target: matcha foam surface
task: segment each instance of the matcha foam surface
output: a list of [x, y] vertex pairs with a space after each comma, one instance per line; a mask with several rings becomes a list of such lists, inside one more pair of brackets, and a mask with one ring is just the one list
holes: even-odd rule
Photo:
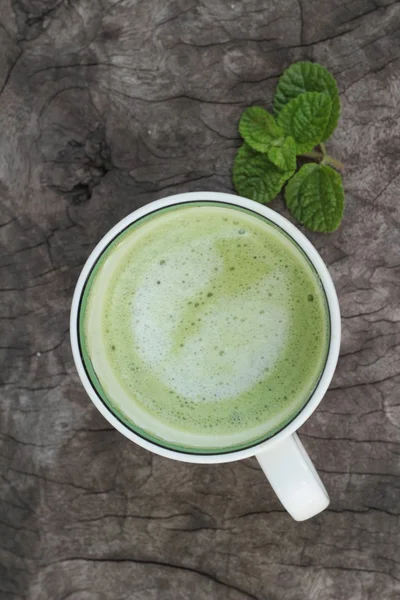
[[114, 410], [150, 437], [189, 448], [227, 448], [248, 445], [275, 432], [293, 418], [306, 403], [318, 380], [325, 364], [329, 340], [329, 320], [325, 297], [318, 278], [308, 261], [290, 239], [267, 221], [240, 210], [219, 206], [183, 206], [151, 217], [125, 231], [103, 255], [91, 277], [83, 320], [84, 345], [101, 386]]

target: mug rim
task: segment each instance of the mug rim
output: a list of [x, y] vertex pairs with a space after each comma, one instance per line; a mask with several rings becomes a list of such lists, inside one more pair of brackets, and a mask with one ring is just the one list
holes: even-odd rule
[[[84, 389], [96, 407], [111, 425], [126, 437], [140, 446], [161, 456], [185, 462], [208, 464], [230, 462], [253, 456], [277, 443], [295, 432], [311, 415], [324, 397], [333, 376], [339, 355], [341, 328], [339, 304], [335, 288], [327, 267], [316, 249], [301, 231], [283, 216], [264, 205], [236, 195], [220, 192], [199, 191], [177, 194], [151, 202], [127, 215], [109, 230], [90, 253], [79, 276], [73, 295], [70, 317], [70, 338], [74, 362]], [[79, 308], [87, 280], [94, 266], [109, 243], [127, 227], [143, 217], [158, 210], [181, 203], [211, 201], [232, 204], [252, 211], [270, 220], [284, 231], [297, 243], [313, 265], [322, 283], [326, 296], [330, 319], [330, 342], [324, 369], [316, 386], [307, 402], [296, 416], [279, 431], [269, 438], [247, 448], [219, 453], [198, 454], [166, 448], [142, 437], [121, 422], [99, 397], [86, 371], [80, 351], [79, 340]]]

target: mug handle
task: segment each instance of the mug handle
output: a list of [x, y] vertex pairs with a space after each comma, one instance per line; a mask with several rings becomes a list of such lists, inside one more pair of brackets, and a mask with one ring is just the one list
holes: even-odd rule
[[329, 506], [329, 496], [315, 468], [298, 436], [295, 433], [274, 444], [271, 448], [264, 449], [255, 455], [263, 471], [284, 507], [296, 521], [302, 521], [311, 518]]

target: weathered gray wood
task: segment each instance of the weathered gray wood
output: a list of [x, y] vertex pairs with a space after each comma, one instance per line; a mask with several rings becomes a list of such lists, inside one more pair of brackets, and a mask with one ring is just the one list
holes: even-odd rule
[[[0, 440], [0, 600], [210, 600], [367, 600], [400, 598], [399, 458], [400, 452], [399, 358], [400, 330], [399, 289], [400, 153], [400, 3], [381, 0], [279, 0], [203, 0], [2, 0], [0, 15], [0, 244], [1, 393]], [[230, 169], [238, 140], [236, 124], [243, 107], [255, 103], [270, 105], [277, 77], [285, 66], [302, 57], [321, 61], [337, 75], [343, 103], [341, 125], [330, 144], [330, 151], [346, 163], [347, 212], [341, 230], [331, 235], [308, 235], [328, 263], [338, 289], [343, 315], [343, 346], [338, 369], [324, 403], [301, 431], [303, 440], [322, 475], [332, 499], [330, 509], [309, 522], [295, 523], [283, 510], [254, 461], [211, 467], [180, 464], [150, 455], [112, 430], [90, 403], [74, 371], [68, 339], [68, 316], [71, 296], [79, 271], [93, 246], [114, 223], [140, 205], [172, 193], [199, 189], [231, 191]], [[281, 200], [273, 202], [277, 211], [286, 214]]]

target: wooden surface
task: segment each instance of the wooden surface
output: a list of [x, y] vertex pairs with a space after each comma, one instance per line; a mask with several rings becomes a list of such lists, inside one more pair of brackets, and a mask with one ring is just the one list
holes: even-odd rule
[[[0, 15], [0, 293], [1, 358], [0, 469], [0, 600], [392, 600], [400, 597], [400, 401], [399, 397], [400, 293], [400, 3], [383, 0], [202, 0], [2, 0]], [[72, 362], [68, 333], [69, 302], [80, 270], [91, 249], [113, 224], [140, 205], [173, 193], [194, 190], [232, 191], [230, 172], [238, 140], [237, 121], [244, 107], [256, 103], [270, 106], [277, 78], [285, 66], [300, 58], [323, 62], [338, 78], [343, 108], [340, 125], [328, 149], [345, 163], [346, 213], [341, 230], [331, 235], [307, 234], [326, 260], [338, 290], [343, 316], [343, 342], [338, 369], [325, 400], [300, 433], [331, 495], [331, 508], [309, 522], [296, 523], [286, 514], [253, 459], [222, 466], [183, 465], [151, 455], [112, 430], [90, 402], [79, 381]], [[286, 215], [281, 200], [271, 206]]]

